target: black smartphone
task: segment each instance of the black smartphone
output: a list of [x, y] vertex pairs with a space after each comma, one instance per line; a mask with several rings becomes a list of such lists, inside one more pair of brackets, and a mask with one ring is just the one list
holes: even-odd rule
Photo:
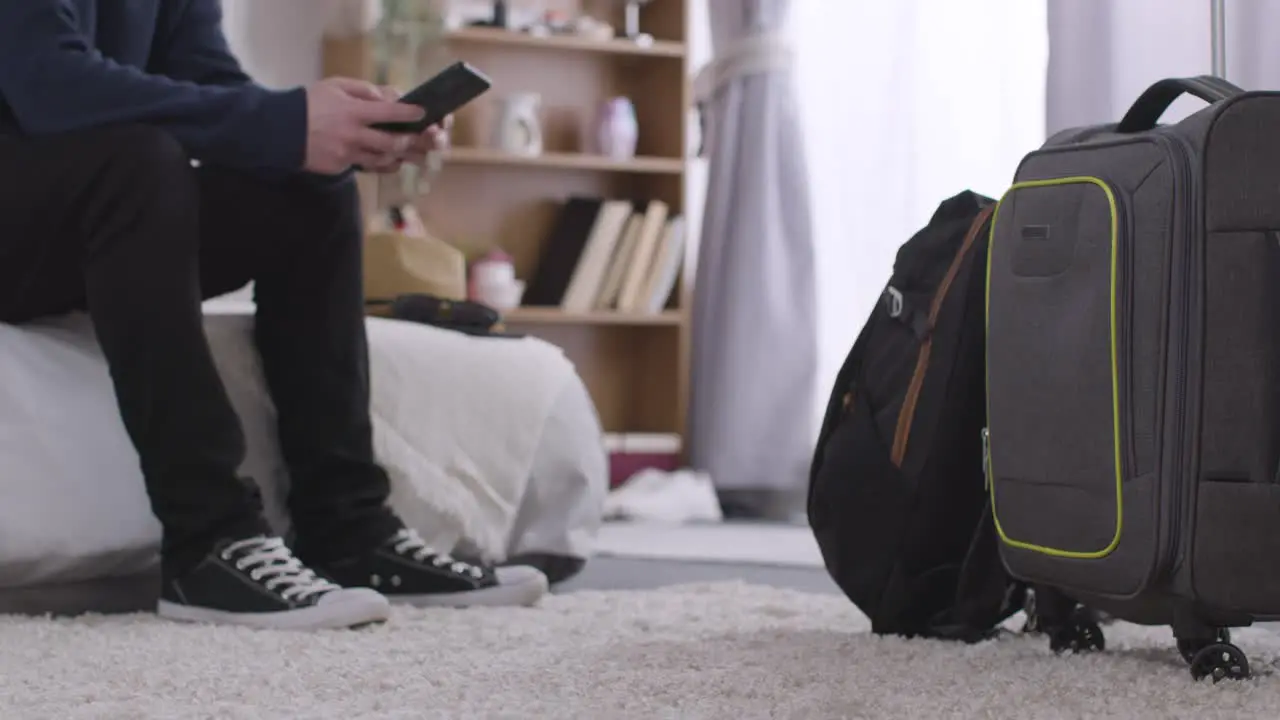
[[400, 134], [419, 134], [492, 88], [491, 80], [477, 69], [465, 62], [460, 61], [450, 66], [402, 97], [399, 102], [416, 105], [424, 108], [427, 114], [423, 119], [415, 123], [384, 123], [372, 125], [373, 129]]

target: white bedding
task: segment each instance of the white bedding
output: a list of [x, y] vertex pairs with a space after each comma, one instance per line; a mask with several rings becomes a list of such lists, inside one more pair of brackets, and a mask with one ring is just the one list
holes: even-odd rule
[[[375, 450], [393, 478], [392, 504], [410, 524], [444, 549], [462, 545], [494, 560], [532, 551], [588, 558], [608, 485], [598, 419], [579, 378], [557, 348], [541, 341], [474, 338], [425, 326], [369, 319]], [[0, 328], [0, 588], [79, 580], [139, 572], [152, 566], [160, 529], [149, 511], [133, 451], [117, 415], [106, 369], [85, 317], [73, 315], [36, 326]], [[261, 483], [270, 519], [283, 529], [287, 522], [281, 505], [288, 481], [275, 444], [272, 406], [264, 391], [258, 359], [249, 340], [252, 320], [245, 307], [223, 306], [212, 311], [205, 323], [217, 364], [244, 425], [250, 448], [244, 471]]]

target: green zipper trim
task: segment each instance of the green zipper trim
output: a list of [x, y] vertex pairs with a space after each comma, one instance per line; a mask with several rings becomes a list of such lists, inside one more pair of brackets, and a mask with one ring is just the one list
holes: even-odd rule
[[1118, 547], [1122, 533], [1123, 503], [1122, 437], [1118, 367], [1117, 308], [1118, 209], [1115, 195], [1105, 181], [1092, 176], [1075, 176], [1062, 178], [1014, 183], [997, 204], [990, 229], [987, 263], [985, 315], [987, 334], [987, 385], [988, 425], [990, 425], [990, 320], [992, 259], [994, 255], [995, 232], [1001, 207], [1010, 195], [1020, 189], [1078, 184], [1093, 184], [1105, 192], [1110, 208], [1111, 218], [1110, 316], [1111, 374], [1112, 378], [1116, 517], [1114, 534], [1108, 546], [1096, 551], [1077, 551], [1048, 547], [1011, 538], [1002, 527], [996, 505], [995, 477], [992, 458], [988, 456], [987, 475], [994, 524], [1002, 541], [1010, 546], [1055, 557], [1077, 559], [1098, 559], [1108, 556]]

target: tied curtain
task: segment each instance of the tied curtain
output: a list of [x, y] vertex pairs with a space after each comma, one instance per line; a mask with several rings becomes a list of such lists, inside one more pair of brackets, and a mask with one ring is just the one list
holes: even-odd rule
[[815, 391], [817, 352], [815, 265], [808, 187], [809, 173], [793, 76], [793, 47], [784, 32], [791, 13], [792, 0], [719, 0], [707, 3], [713, 58], [694, 83], [703, 113], [708, 178], [694, 294], [689, 449], [692, 464], [709, 472], [722, 496], [736, 492], [795, 493], [803, 488], [813, 443], [810, 409]]

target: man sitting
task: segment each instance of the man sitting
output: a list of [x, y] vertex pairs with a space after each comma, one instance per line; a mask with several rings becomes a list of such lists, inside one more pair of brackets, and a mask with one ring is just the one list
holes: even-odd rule
[[[161, 616], [181, 620], [286, 628], [348, 627], [387, 619], [390, 601], [421, 605], [532, 604], [546, 591], [546, 578], [530, 568], [492, 568], [464, 562], [430, 548], [388, 508], [389, 479], [373, 458], [361, 263], [362, 222], [351, 167], [389, 173], [448, 139], [440, 126], [414, 137], [379, 132], [370, 124], [421, 120], [422, 109], [396, 102], [394, 92], [351, 79], [328, 79], [303, 88], [274, 91], [253, 83], [227, 48], [218, 0], [10, 0], [0, 3], [0, 322], [15, 323], [87, 308], [107, 360], [125, 427], [137, 451], [153, 511], [163, 526]], [[269, 531], [255, 484], [236, 475], [246, 452], [243, 431], [217, 373], [203, 332], [201, 302], [252, 283], [256, 294], [255, 338], [278, 415], [279, 441], [291, 475], [290, 509], [297, 536], [292, 549]]]

